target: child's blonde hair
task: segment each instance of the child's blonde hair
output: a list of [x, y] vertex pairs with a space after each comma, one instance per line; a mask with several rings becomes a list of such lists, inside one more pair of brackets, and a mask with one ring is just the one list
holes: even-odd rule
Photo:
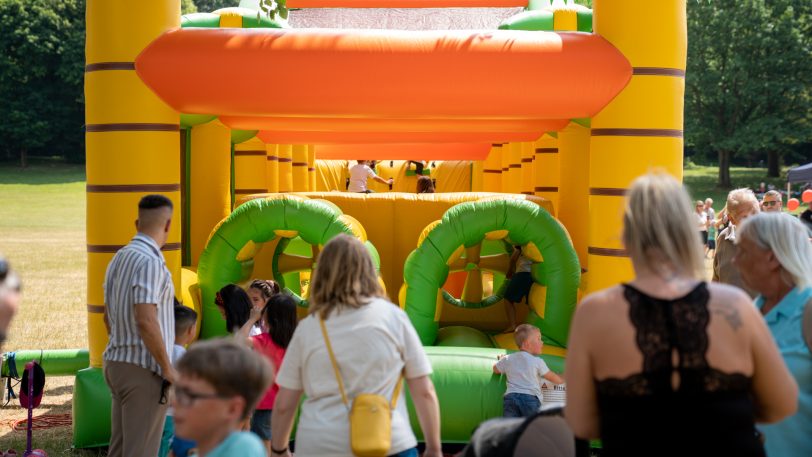
[[215, 390], [218, 395], [227, 396], [239, 396], [245, 400], [245, 407], [241, 419], [246, 419], [269, 387], [273, 378], [273, 373], [270, 364], [263, 356], [231, 338], [221, 338], [198, 342], [189, 349], [177, 363], [177, 369], [179, 373], [201, 379], [209, 383]]
[[525, 341], [527, 341], [536, 332], [541, 333], [539, 328], [530, 324], [520, 324], [516, 329], [514, 333], [514, 339], [517, 347], [521, 348]]

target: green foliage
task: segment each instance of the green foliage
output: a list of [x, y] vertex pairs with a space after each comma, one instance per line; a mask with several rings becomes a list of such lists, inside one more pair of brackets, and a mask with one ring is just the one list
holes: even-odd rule
[[195, 6], [196, 4], [198, 12], [205, 12], [207, 13], [215, 11], [222, 8], [239, 6], [240, 0], [194, 0]]
[[187, 14], [194, 13], [198, 11], [196, 6], [193, 0], [181, 0], [181, 13], [183, 14]]
[[699, 0], [688, 3], [688, 55], [685, 104], [686, 142], [689, 147], [719, 156], [719, 185], [730, 186], [729, 165], [732, 158], [764, 153], [772, 151], [791, 155], [794, 145], [812, 141], [810, 93], [812, 86], [812, 49], [809, 38], [812, 9], [812, 3], [807, 0], [741, 0], [737, 2]]
[[262, 13], [264, 13], [272, 20], [276, 19], [277, 14], [281, 19], [288, 19], [288, 9], [286, 5], [286, 0], [260, 0], [260, 8]]
[[84, 137], [82, 128], [84, 121], [83, 86], [85, 4], [84, 0], [0, 0], [0, 58], [0, 136], [0, 149], [5, 150], [5, 157], [18, 157], [29, 152], [52, 155], [63, 155], [75, 161], [82, 161], [84, 154]]

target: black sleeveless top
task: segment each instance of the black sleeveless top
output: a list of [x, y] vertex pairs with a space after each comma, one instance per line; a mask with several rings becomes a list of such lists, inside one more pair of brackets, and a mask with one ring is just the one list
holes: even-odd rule
[[[754, 405], [751, 396], [751, 378], [739, 373], [724, 373], [709, 366], [705, 357], [708, 347], [707, 329], [710, 318], [708, 306], [710, 294], [704, 281], [683, 297], [667, 300], [651, 297], [624, 283], [624, 295], [629, 304], [629, 318], [636, 331], [636, 343], [644, 358], [642, 372], [621, 379], [608, 378], [596, 382], [603, 450], [602, 456], [764, 456], [765, 452], [754, 426]], [[671, 386], [673, 373], [678, 373], [678, 387]]]

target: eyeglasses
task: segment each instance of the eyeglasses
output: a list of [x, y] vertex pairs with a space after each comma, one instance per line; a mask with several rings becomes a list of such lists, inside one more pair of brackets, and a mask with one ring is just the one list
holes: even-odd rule
[[174, 391], [175, 395], [175, 401], [178, 406], [185, 407], [191, 407], [197, 400], [206, 399], [228, 399], [230, 396], [214, 393], [215, 394], [206, 394], [194, 392], [183, 387], [176, 386]]
[[762, 204], [764, 206], [771, 206], [780, 205], [780, 202], [778, 201], [763, 201]]

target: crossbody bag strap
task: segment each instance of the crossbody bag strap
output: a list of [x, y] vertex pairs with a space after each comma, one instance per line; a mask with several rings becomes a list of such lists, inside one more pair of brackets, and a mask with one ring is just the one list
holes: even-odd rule
[[349, 403], [347, 399], [339, 369], [327, 332], [325, 324], [323, 318], [319, 317], [319, 321], [321, 329], [329, 355], [334, 371], [335, 375], [339, 388], [342, 399], [342, 401], [348, 409], [350, 408]]
[[[350, 407], [347, 399], [339, 369], [327, 332], [325, 323], [323, 318], [319, 317], [319, 321], [321, 329], [332, 365], [342, 398], [342, 401], [349, 410]], [[402, 385], [403, 377], [402, 372], [398, 379], [390, 403], [392, 412], [395, 409]]]

